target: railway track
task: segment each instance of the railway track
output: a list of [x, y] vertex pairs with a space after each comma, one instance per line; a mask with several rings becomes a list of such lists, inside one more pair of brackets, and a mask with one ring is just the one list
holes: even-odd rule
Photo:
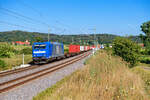
[[[31, 65], [31, 66], [20, 68], [7, 71], [3, 72], [0, 72], [0, 78], [3, 77], [8, 76], [6, 75], [10, 75], [16, 73], [16, 74], [21, 72], [34, 69], [42, 66], [43, 65]], [[53, 62], [50, 64], [55, 63], [55, 61]], [[45, 63], [44, 65], [46, 65]]]
[[[86, 53], [80, 55], [72, 59], [67, 61], [60, 64], [55, 65], [41, 70], [33, 73], [31, 73], [27, 75], [22, 76], [8, 81], [0, 83], [0, 93], [6, 92], [14, 88], [24, 84], [31, 81], [39, 78], [45, 75], [49, 74], [58, 70], [65, 67], [66, 66], [78, 61], [82, 59], [90, 54], [90, 52], [86, 52]], [[2, 73], [1, 72], [0, 77], [4, 77], [11, 74], [18, 73], [23, 71], [35, 69], [36, 68], [40, 66], [32, 66], [34, 67], [25, 68], [14, 70], [8, 72]]]

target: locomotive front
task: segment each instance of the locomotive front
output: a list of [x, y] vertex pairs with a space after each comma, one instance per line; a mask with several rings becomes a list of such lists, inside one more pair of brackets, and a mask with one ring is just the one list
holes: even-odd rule
[[49, 51], [49, 49], [50, 45], [49, 47], [50, 43], [48, 42], [37, 42], [33, 44], [32, 49], [32, 58], [34, 63], [44, 63], [48, 60], [50, 56]]

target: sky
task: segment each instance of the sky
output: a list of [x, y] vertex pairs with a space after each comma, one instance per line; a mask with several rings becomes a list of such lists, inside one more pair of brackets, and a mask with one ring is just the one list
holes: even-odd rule
[[22, 30], [24, 31], [37, 32], [48, 33], [48, 32], [62, 35], [65, 34], [84, 34], [103, 33], [114, 34], [124, 36], [134, 35], [138, 35], [142, 32], [140, 28], [141, 24], [150, 20], [150, 0], [0, 0], [0, 31]]

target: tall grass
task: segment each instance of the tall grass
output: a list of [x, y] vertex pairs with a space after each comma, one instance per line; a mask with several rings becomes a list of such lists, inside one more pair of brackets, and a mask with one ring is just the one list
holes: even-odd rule
[[[43, 92], [38, 95], [33, 99], [35, 100], [149, 100], [148, 94], [147, 96], [144, 86], [144, 83], [140, 77], [136, 74], [129, 70], [127, 66], [128, 64], [124, 62], [121, 58], [117, 57], [112, 57], [114, 56], [109, 55], [103, 51], [102, 51], [100, 52], [99, 52], [94, 56], [87, 60], [86, 63], [85, 67], [81, 70], [72, 75], [69, 79], [59, 86], [60, 87], [54, 90], [56, 91], [50, 92]], [[51, 90], [51, 88], [50, 88], [45, 91]]]
[[[4, 63], [5, 61], [6, 67], [2, 69], [0, 67], [0, 70], [3, 70], [10, 69], [17, 66], [22, 64], [23, 60], [22, 62], [23, 56], [24, 55], [15, 55], [10, 58], [1, 58], [2, 61], [3, 59]], [[32, 55], [31, 54], [29, 55], [25, 55], [24, 58], [24, 63], [26, 64], [32, 61]]]
[[4, 43], [6, 42], [2, 43], [0, 41], [0, 62], [1, 60], [0, 65], [0, 72], [1, 70], [12, 69], [10, 68], [15, 67], [21, 64], [22, 64], [22, 55], [24, 52], [25, 56], [25, 63], [28, 63], [32, 61], [32, 57], [31, 55], [32, 51], [31, 46], [16, 45], [12, 45], [8, 43]]
[[145, 88], [148, 94], [150, 94], [150, 71], [138, 66], [134, 68], [133, 67], [132, 71], [140, 75], [143, 80], [145, 83]]

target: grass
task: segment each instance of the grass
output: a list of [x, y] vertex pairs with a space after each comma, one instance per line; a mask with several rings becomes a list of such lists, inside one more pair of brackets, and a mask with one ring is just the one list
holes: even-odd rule
[[70, 79], [72, 75], [76, 74], [78, 71], [74, 72], [69, 76], [66, 76], [65, 78], [60, 81], [59, 81], [51, 87], [47, 89], [41, 93], [39, 94], [35, 97], [33, 97], [33, 100], [38, 100], [36, 99], [40, 100], [43, 100], [44, 95], [45, 96], [49, 96], [47, 97], [51, 96], [51, 92], [52, 93], [62, 86], [62, 85]]
[[[0, 66], [0, 71], [3, 70], [11, 69], [11, 68], [22, 64], [22, 54], [18, 53], [14, 53], [14, 54], [9, 57], [11, 58], [5, 57], [0, 58], [1, 60], [5, 62], [5, 67]], [[29, 47], [27, 48], [31, 48], [31, 46], [16, 45], [10, 45], [8, 44], [8, 45], [12, 47], [19, 52], [23, 49]], [[25, 59], [25, 64], [30, 62], [31, 60], [32, 62], [32, 55], [30, 54], [26, 55], [25, 54], [25, 58], [24, 61]], [[0, 43], [1, 44], [6, 44], [8, 43]]]
[[22, 50], [23, 49], [28, 47], [31, 48], [31, 46], [21, 45], [11, 45], [11, 47], [12, 47], [18, 51]]
[[51, 87], [55, 87], [53, 88], [49, 88], [45, 91], [42, 92], [35, 97], [34, 96], [33, 100], [149, 100], [149, 96], [145, 90], [144, 82], [141, 78], [140, 75], [138, 75], [130, 70], [127, 65], [128, 65], [126, 62], [122, 61], [122, 59], [118, 57], [111, 56], [109, 53], [109, 55], [103, 51], [100, 52], [97, 52], [97, 54], [89, 59], [85, 62], [85, 66], [82, 70], [78, 71], [74, 74], [73, 74], [66, 80], [62, 82], [60, 80], [60, 84], [57, 84]]
[[[14, 55], [13, 57], [10, 58], [1, 58], [6, 63], [7, 67], [5, 67], [5, 69], [3, 69], [3, 70], [10, 69], [13, 67], [20, 65], [22, 64], [22, 57], [23, 55]], [[24, 62], [25, 64], [29, 63], [30, 61], [32, 61], [32, 55], [26, 55], [24, 56], [24, 61], [26, 61]], [[2, 70], [2, 69], [1, 70]]]
[[143, 79], [141, 80], [144, 80], [145, 84], [145, 88], [149, 95], [150, 93], [150, 70], [146, 70], [139, 66], [132, 68], [131, 70], [139, 75], [141, 75], [139, 76]]

